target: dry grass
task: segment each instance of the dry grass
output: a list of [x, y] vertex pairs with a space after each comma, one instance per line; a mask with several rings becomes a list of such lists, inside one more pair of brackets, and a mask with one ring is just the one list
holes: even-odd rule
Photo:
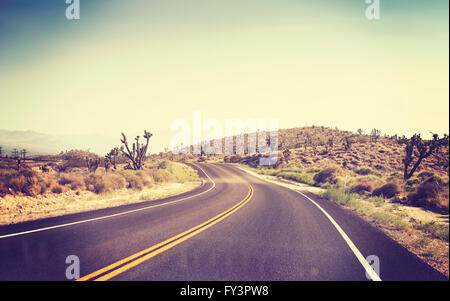
[[174, 195], [189, 191], [200, 185], [200, 182], [191, 181], [182, 183], [170, 182], [157, 184], [151, 188], [145, 188], [140, 191], [127, 189], [122, 189], [111, 192], [99, 194], [89, 191], [84, 190], [78, 191], [68, 190], [61, 193], [51, 193], [34, 197], [26, 196], [17, 196], [7, 195], [1, 199], [0, 206], [0, 225], [5, 225], [75, 213], [141, 202], [145, 201], [149, 201]]
[[194, 181], [199, 181], [197, 173], [192, 168], [180, 163], [165, 161], [161, 161], [165, 164], [158, 164], [154, 163], [143, 170], [138, 171], [121, 169], [107, 172], [103, 168], [99, 168], [95, 173], [90, 173], [84, 168], [73, 168], [69, 171], [59, 172], [58, 171], [46, 172], [37, 167], [32, 168], [25, 166], [18, 170], [10, 168], [6, 169], [0, 169], [0, 198], [7, 195], [20, 196], [36, 196], [51, 193], [59, 194], [69, 190], [78, 191], [87, 190], [99, 194], [106, 193], [117, 190], [126, 188], [136, 190], [141, 190], [145, 188], [150, 188], [158, 183]]
[[[88, 195], [94, 200], [112, 198], [116, 195], [120, 195], [124, 192], [131, 195], [144, 191], [149, 195], [159, 195], [152, 192], [165, 189], [160, 188], [166, 185], [173, 187], [165, 194], [180, 191], [185, 191], [183, 187], [195, 187], [201, 182], [195, 170], [181, 163], [157, 160], [152, 162], [150, 159], [145, 169], [137, 171], [123, 169], [123, 165], [119, 166], [118, 170], [106, 172], [105, 168], [100, 168], [94, 173], [89, 173], [86, 168], [71, 168], [61, 172], [54, 169], [44, 172], [40, 166], [23, 166], [19, 171], [12, 168], [0, 168], [0, 215], [3, 220], [14, 222], [33, 219], [39, 211], [38, 216], [52, 216], [66, 213], [64, 207], [70, 202], [77, 202], [76, 212], [91, 208], [88, 203], [84, 206], [76, 200]], [[108, 206], [116, 204], [101, 201], [102, 206]], [[95, 194], [99, 197], [91, 197]], [[144, 199], [152, 199], [151, 196]], [[139, 195], [138, 200], [142, 201]]]

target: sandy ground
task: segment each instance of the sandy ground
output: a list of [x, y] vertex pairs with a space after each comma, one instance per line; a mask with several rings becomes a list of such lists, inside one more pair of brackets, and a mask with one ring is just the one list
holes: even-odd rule
[[191, 190], [201, 185], [201, 182], [186, 182], [184, 183], [170, 183], [160, 184], [151, 188], [147, 188], [140, 191], [135, 191], [127, 189], [119, 190], [109, 193], [98, 195], [88, 191], [79, 191], [78, 194], [74, 191], [58, 194], [52, 194], [35, 197], [16, 197], [8, 195], [0, 199], [0, 225], [11, 224], [57, 216], [105, 208], [146, 201], [154, 200], [186, 192]]
[[[418, 230], [412, 229], [397, 229], [388, 225], [381, 224], [369, 216], [359, 214], [362, 218], [385, 233], [390, 237], [405, 247], [412, 253], [416, 255], [428, 264], [449, 278], [449, 243], [429, 236]], [[377, 209], [391, 213], [395, 212], [397, 216], [403, 216], [403, 221], [409, 221], [413, 219], [424, 223], [433, 221], [439, 223], [449, 224], [449, 215], [441, 214], [418, 207], [405, 206], [386, 202], [382, 207]], [[235, 165], [242, 170], [255, 176], [275, 184], [300, 191], [308, 191], [319, 195], [325, 189], [318, 187], [313, 187], [306, 184], [300, 183], [271, 176], [258, 174], [245, 166]], [[343, 206], [343, 208], [354, 211], [350, 208]]]

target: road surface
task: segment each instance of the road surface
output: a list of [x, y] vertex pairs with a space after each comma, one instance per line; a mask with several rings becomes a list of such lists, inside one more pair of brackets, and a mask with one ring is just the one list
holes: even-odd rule
[[[205, 180], [202, 186], [190, 192], [160, 200], [111, 208], [0, 227], [0, 280], [66, 280], [66, 270], [74, 261], [65, 262], [68, 256], [75, 255], [79, 260], [81, 280], [222, 280], [229, 281], [252, 280], [256, 281], [289, 280], [447, 280], [442, 275], [381, 232], [350, 212], [329, 201], [310, 195], [304, 195], [284, 187], [270, 183], [248, 174], [234, 166], [219, 164], [199, 164], [194, 165]], [[379, 270], [375, 261], [370, 265], [363, 259], [374, 254], [379, 261]]]

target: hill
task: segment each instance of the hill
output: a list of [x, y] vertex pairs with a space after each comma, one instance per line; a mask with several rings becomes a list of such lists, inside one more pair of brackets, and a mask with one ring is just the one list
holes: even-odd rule
[[16, 131], [0, 130], [0, 147], [2, 147], [3, 156], [7, 155], [9, 156], [14, 149], [23, 150], [21, 149], [26, 149], [28, 155], [52, 155], [60, 153], [60, 152], [75, 149], [84, 149], [102, 155], [106, 153], [114, 146], [120, 144], [120, 136], [112, 137], [97, 134], [83, 135], [65, 135], [59, 136], [40, 133], [31, 130], [23, 131]]

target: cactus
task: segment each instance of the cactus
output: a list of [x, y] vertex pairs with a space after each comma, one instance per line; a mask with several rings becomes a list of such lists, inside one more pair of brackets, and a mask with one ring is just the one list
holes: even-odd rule
[[144, 130], [144, 138], [146, 139], [146, 143], [141, 145], [139, 142], [140, 137], [138, 136], [135, 138], [136, 142], [132, 146], [132, 150], [130, 150], [127, 140], [126, 136], [123, 132], [121, 142], [125, 145], [120, 148], [123, 155], [131, 161], [132, 165], [132, 169], [137, 170], [141, 170], [143, 167], [146, 154], [148, 147], [149, 139], [154, 135]]

